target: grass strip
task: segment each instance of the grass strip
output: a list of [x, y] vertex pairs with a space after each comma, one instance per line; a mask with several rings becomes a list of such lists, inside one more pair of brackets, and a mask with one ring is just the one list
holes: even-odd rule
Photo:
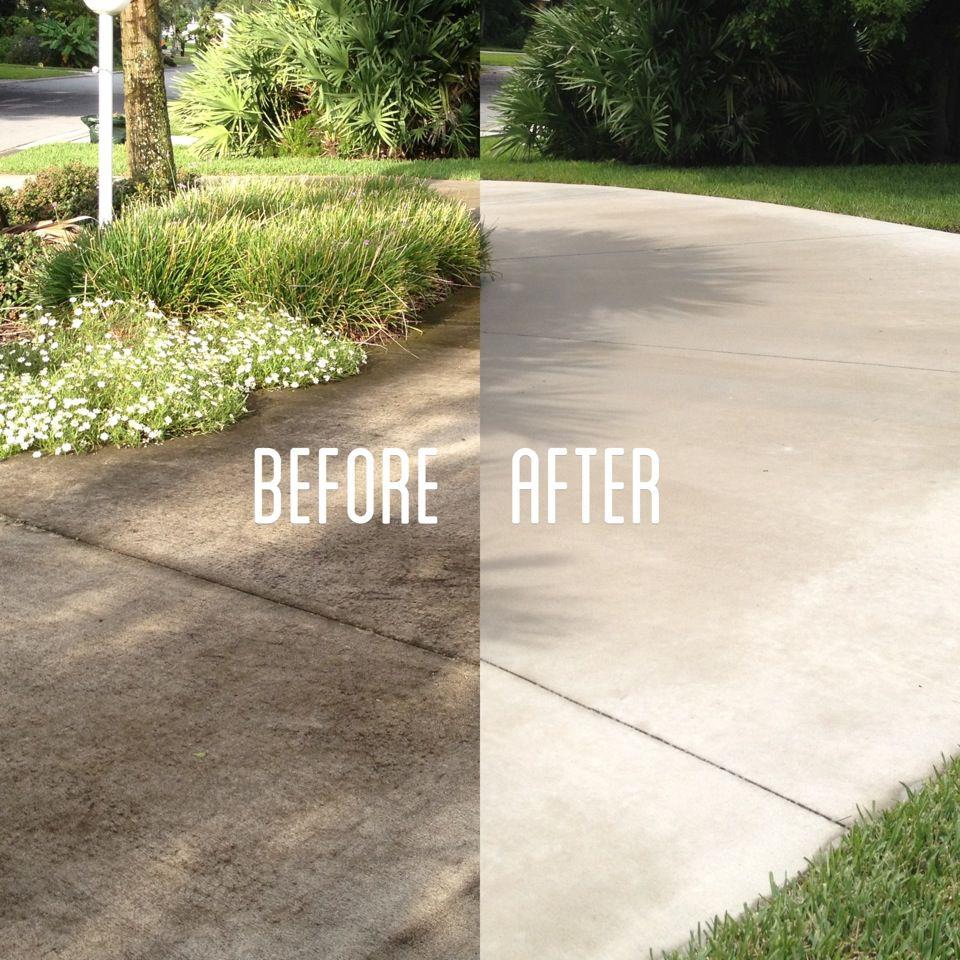
[[520, 57], [520, 51], [482, 49], [480, 56], [481, 66], [514, 66]]
[[688, 947], [664, 954], [666, 960], [955, 960], [960, 954], [960, 759], [945, 763], [923, 787], [909, 792], [905, 800], [882, 812], [864, 814], [835, 847], [814, 857], [805, 873], [780, 887], [771, 881], [771, 894], [739, 916], [718, 918], [692, 936]]
[[19, 80], [42, 79], [84, 74], [88, 71], [66, 68], [0, 63], [0, 80]]
[[506, 157], [493, 154], [495, 138], [481, 139], [481, 169], [483, 179], [591, 184], [754, 200], [851, 215], [960, 233], [960, 164], [924, 165], [913, 164], [811, 167], [754, 166], [685, 168], [629, 165], [621, 163]]
[[[322, 157], [231, 157], [216, 159], [198, 157], [189, 147], [174, 147], [175, 160], [179, 169], [203, 175], [314, 175], [359, 176], [365, 175], [408, 176], [425, 179], [479, 179], [480, 167], [478, 158], [467, 158], [432, 160], [350, 160]], [[44, 144], [0, 157], [0, 174], [31, 175], [45, 168], [74, 162], [97, 167], [97, 145], [86, 143]], [[119, 176], [129, 174], [125, 147], [117, 146], [114, 153], [114, 173]]]

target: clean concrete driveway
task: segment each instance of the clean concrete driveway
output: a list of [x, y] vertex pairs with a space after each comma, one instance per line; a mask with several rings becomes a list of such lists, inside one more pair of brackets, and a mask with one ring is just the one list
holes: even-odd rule
[[[249, 418], [218, 435], [182, 438], [143, 449], [107, 449], [84, 457], [17, 458], [0, 464], [0, 726], [0, 920], [4, 960], [136, 958], [172, 960], [305, 960], [475, 960], [478, 949], [478, 548], [477, 491], [478, 295], [468, 290], [421, 337], [374, 355], [361, 376], [318, 388], [257, 394]], [[253, 450], [325, 447], [436, 446], [436, 526], [352, 525], [337, 499], [327, 527], [253, 524]]]
[[[481, 193], [499, 275], [482, 297], [482, 679], [483, 955], [491, 960], [633, 958], [681, 943], [695, 925], [750, 901], [839, 834], [861, 805], [890, 802], [960, 742], [960, 590], [960, 237], [896, 225], [748, 202], [584, 186], [484, 182]], [[572, 514], [580, 499], [562, 500], [556, 526], [510, 524], [510, 456], [521, 446], [653, 447], [662, 460], [660, 525], [584, 525]], [[575, 469], [560, 474], [575, 486]]]
[[[71, 76], [21, 81], [0, 81], [0, 154], [39, 141], [59, 141], [83, 138], [87, 132], [79, 117], [97, 113], [98, 79], [92, 72]], [[176, 99], [176, 79], [187, 68], [166, 69], [165, 76], [168, 99]], [[123, 112], [123, 77], [118, 71], [113, 77], [115, 112]]]

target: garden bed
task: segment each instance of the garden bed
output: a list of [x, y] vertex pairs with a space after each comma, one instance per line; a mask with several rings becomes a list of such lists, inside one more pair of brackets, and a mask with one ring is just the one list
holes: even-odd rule
[[405, 335], [421, 310], [445, 297], [454, 286], [476, 284], [487, 263], [486, 237], [465, 206], [415, 182], [386, 178], [305, 183], [267, 183], [186, 190], [161, 206], [136, 201], [105, 231], [88, 231], [70, 245], [44, 258], [30, 280], [41, 304], [24, 319], [30, 338], [0, 347], [0, 459], [24, 451], [60, 453], [92, 449], [105, 443], [139, 444], [180, 434], [220, 429], [243, 415], [248, 392], [263, 387], [297, 388], [356, 374], [364, 362], [366, 343]]

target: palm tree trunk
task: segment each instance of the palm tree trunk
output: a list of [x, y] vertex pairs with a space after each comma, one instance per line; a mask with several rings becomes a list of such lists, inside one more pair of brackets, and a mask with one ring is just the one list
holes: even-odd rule
[[121, 39], [124, 82], [127, 152], [132, 178], [154, 190], [174, 190], [176, 177], [164, 80], [164, 69], [160, 46], [159, 0], [133, 0], [121, 15]]

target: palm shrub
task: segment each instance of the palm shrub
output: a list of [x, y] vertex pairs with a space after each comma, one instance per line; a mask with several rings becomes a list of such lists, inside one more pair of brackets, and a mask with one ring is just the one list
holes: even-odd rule
[[[183, 80], [176, 110], [186, 128], [198, 135], [198, 148], [217, 155], [268, 153], [292, 146], [336, 156], [442, 157], [475, 155], [477, 149], [478, 17], [473, 0], [271, 0], [236, 15], [227, 44], [214, 44], [195, 57], [195, 70]], [[297, 123], [295, 135], [284, 132]]]
[[920, 152], [924, 143], [925, 110], [915, 74], [903, 67], [901, 36], [866, 15], [843, 0], [573, 0], [539, 12], [520, 61], [499, 99], [506, 120], [498, 151], [535, 151], [552, 156], [682, 164], [712, 162], [861, 162], [905, 159]]

